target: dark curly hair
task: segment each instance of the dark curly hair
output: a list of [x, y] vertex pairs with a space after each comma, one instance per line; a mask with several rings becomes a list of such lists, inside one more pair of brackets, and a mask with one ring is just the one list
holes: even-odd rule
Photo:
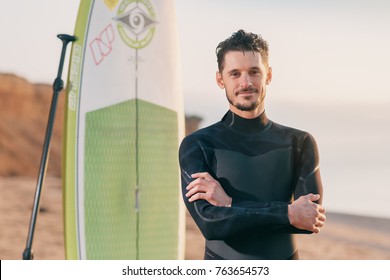
[[224, 67], [224, 62], [225, 54], [230, 51], [241, 51], [243, 52], [248, 51], [259, 52], [261, 55], [264, 62], [267, 67], [268, 65], [268, 60], [269, 52], [268, 43], [259, 35], [244, 31], [241, 29], [236, 32], [232, 34], [232, 36], [221, 42], [220, 42], [216, 48], [216, 53], [219, 73], [220, 71], [221, 73]]

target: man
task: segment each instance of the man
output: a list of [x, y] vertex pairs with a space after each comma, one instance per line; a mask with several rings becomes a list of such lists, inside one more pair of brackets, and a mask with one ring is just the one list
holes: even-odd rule
[[265, 114], [264, 103], [266, 88], [272, 78], [272, 70], [268, 63], [268, 44], [258, 35], [240, 30], [218, 45], [216, 50], [218, 65], [216, 80], [219, 87], [225, 90], [230, 109], [220, 122], [198, 131], [186, 137], [181, 144], [179, 154], [182, 177], [183, 198], [190, 213], [206, 239], [205, 259], [299, 259], [293, 233], [319, 233], [325, 221], [325, 211], [321, 204], [323, 191], [318, 164], [318, 150], [314, 139], [309, 133], [280, 125], [269, 120]]

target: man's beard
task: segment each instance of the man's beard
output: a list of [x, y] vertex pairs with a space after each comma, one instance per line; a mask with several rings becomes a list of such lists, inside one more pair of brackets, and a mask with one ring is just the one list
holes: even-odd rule
[[228, 100], [229, 103], [233, 106], [237, 108], [238, 110], [243, 111], [253, 111], [257, 108], [259, 107], [261, 102], [264, 98], [263, 98], [260, 100], [258, 99], [248, 104], [236, 103], [233, 102], [226, 91], [226, 96]]

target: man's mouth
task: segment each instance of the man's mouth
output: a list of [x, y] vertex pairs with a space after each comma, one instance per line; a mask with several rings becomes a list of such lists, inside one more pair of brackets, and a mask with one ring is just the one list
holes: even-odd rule
[[256, 93], [258, 92], [257, 89], [253, 88], [246, 88], [248, 89], [243, 89], [237, 92], [236, 95], [238, 95], [243, 94], [243, 95]]

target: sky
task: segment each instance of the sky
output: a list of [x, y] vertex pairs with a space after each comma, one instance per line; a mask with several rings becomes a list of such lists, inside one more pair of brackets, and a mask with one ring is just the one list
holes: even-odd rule
[[[273, 80], [267, 90], [266, 108], [267, 114], [281, 123], [308, 130], [316, 136], [322, 155], [324, 182], [330, 185], [328, 193], [335, 198], [341, 192], [335, 188], [347, 183], [352, 176], [356, 184], [368, 184], [373, 177], [382, 190], [389, 189], [390, 181], [383, 174], [377, 175], [378, 170], [390, 167], [387, 162], [390, 155], [390, 150], [386, 144], [390, 139], [390, 133], [383, 129], [389, 126], [390, 118], [387, 112], [390, 102], [390, 1], [386, 0], [271, 0], [176, 0], [176, 6], [184, 107], [187, 114], [197, 115], [203, 118], [202, 127], [218, 121], [228, 108], [224, 92], [218, 88], [215, 82], [216, 61], [215, 50], [217, 44], [239, 29], [261, 34], [268, 41], [270, 48], [270, 64], [273, 69]], [[77, 0], [29, 0], [9, 1], [1, 0], [0, 19], [0, 72], [11, 72], [26, 78], [32, 82], [51, 84], [56, 76], [62, 42], [55, 36], [60, 33], [73, 34], [79, 4]], [[363, 179], [356, 175], [357, 170], [363, 169], [367, 170], [371, 167], [370, 173]], [[390, 205], [380, 210], [376, 214], [390, 217]], [[336, 168], [349, 175], [339, 178]], [[358, 167], [346, 169], [354, 161]], [[333, 208], [343, 210], [341, 203]]]
[[[216, 61], [214, 52], [216, 45], [234, 32], [241, 28], [262, 35], [270, 44], [270, 63], [273, 68], [273, 81], [268, 90], [270, 99], [283, 100], [295, 100], [309, 102], [341, 102], [390, 101], [390, 83], [388, 83], [390, 59], [390, 1], [384, 0], [329, 0], [325, 1], [307, 0], [278, 0], [274, 1], [256, 0], [199, 0], [195, 1], [177, 0], [176, 4], [185, 109], [188, 113], [204, 115], [206, 124], [214, 121], [208, 112], [215, 103], [225, 104], [215, 114], [224, 112], [226, 108], [224, 93], [215, 84]], [[74, 0], [62, 0], [8, 1], [2, 0], [3, 4], [0, 13], [0, 72], [12, 72], [22, 76], [33, 82], [52, 83], [57, 71], [61, 43], [55, 36], [60, 33], [73, 34], [75, 22], [80, 1]]]

